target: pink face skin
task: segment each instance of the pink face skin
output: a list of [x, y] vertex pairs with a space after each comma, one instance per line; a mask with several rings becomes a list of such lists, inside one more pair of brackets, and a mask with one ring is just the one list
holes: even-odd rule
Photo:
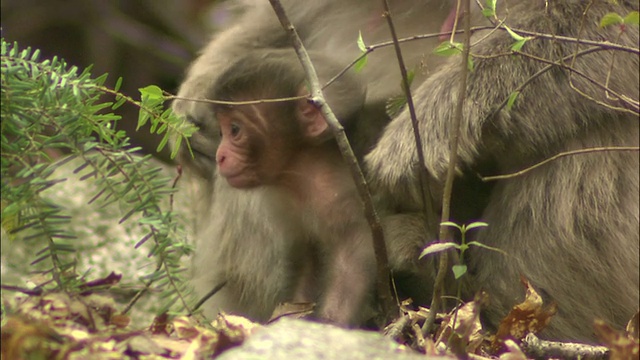
[[[244, 189], [260, 186], [288, 183], [292, 173], [299, 172], [304, 173], [307, 166], [303, 163], [300, 169], [295, 159], [326, 141], [328, 126], [318, 109], [305, 101], [300, 101], [295, 114], [289, 118], [278, 118], [264, 106], [254, 105], [240, 109], [224, 110], [216, 113], [221, 133], [221, 142], [216, 153], [216, 161], [219, 174], [223, 176], [232, 187]], [[289, 131], [299, 127], [299, 131]]]
[[260, 185], [256, 172], [248, 161], [249, 153], [248, 135], [241, 122], [230, 115], [226, 115], [219, 114], [218, 119], [221, 131], [222, 139], [216, 153], [216, 160], [219, 174], [223, 176], [231, 186], [238, 188], [250, 188]]

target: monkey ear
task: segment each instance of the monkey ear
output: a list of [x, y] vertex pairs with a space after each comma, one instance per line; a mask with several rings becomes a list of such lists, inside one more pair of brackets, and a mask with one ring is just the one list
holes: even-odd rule
[[296, 115], [301, 126], [303, 136], [314, 144], [319, 144], [332, 138], [331, 130], [320, 110], [320, 109], [306, 99], [303, 99], [298, 102], [296, 109]]

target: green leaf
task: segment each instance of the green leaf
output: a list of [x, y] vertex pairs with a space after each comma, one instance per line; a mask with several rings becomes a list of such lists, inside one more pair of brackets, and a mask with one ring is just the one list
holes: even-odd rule
[[441, 226], [443, 226], [454, 227], [461, 231], [462, 229], [463, 228], [459, 225], [453, 222], [447, 221], [443, 222], [442, 221]]
[[107, 72], [94, 80], [96, 83], [102, 85], [106, 80], [108, 76]]
[[123, 78], [121, 77], [120, 76], [117, 80], [113, 90], [117, 92], [119, 91], [122, 84]]
[[438, 253], [449, 250], [450, 249], [457, 249], [459, 248], [459, 244], [452, 242], [446, 242], [442, 243], [440, 242], [436, 242], [429, 245], [424, 249], [422, 251], [419, 256], [419, 260], [425, 256], [432, 254]]
[[527, 41], [527, 39], [517, 40], [513, 45], [512, 43], [511, 50], [514, 51], [520, 51]]
[[600, 22], [600, 27], [604, 28], [613, 25], [619, 25], [624, 23], [624, 19], [619, 15], [615, 13], [608, 13], [603, 16]]
[[399, 115], [404, 108], [407, 103], [405, 95], [400, 94], [399, 95], [393, 96], [388, 100], [385, 109], [387, 114], [390, 118], [394, 118]]
[[111, 107], [112, 110], [115, 110], [122, 106], [127, 100], [125, 97], [119, 95], [116, 97], [116, 101]]
[[156, 132], [156, 134], [160, 135], [160, 134], [164, 133], [167, 129], [168, 128], [168, 124], [166, 123], [162, 123]]
[[361, 34], [360, 30], [358, 34], [357, 45], [361, 52], [365, 53], [367, 52], [367, 48], [362, 36], [362, 32]]
[[148, 86], [143, 88], [139, 88], [139, 90], [143, 98], [145, 98], [145, 97], [149, 100], [159, 100], [164, 101], [164, 98], [163, 93], [161, 88], [155, 85], [150, 85]]
[[139, 114], [138, 123], [136, 128], [136, 132], [137, 131], [145, 125], [150, 118], [151, 114], [150, 116], [149, 112], [143, 109], [140, 109]]
[[168, 132], [167, 134], [165, 134], [159, 143], [156, 150], [158, 152], [162, 151], [162, 150], [166, 145], [170, 137]]
[[507, 255], [507, 253], [501, 249], [489, 246], [476, 241], [472, 241], [466, 244], [470, 247], [473, 246], [474, 246], [494, 251]]
[[460, 278], [465, 274], [467, 273], [467, 266], [465, 265], [453, 265], [452, 268], [453, 273], [456, 280]]
[[507, 26], [505, 26], [505, 28], [510, 35], [514, 40], [519, 41], [524, 40], [524, 37], [521, 36], [514, 32]]
[[507, 102], [506, 107], [506, 108], [508, 111], [512, 109], [513, 105], [514, 105], [516, 100], [520, 93], [519, 91], [514, 91], [516, 92], [511, 93]]
[[487, 8], [484, 8], [481, 13], [483, 14], [483, 16], [488, 18], [491, 17], [495, 16], [495, 11], [491, 9]]
[[180, 137], [176, 137], [174, 145], [171, 152], [170, 157], [171, 159], [175, 159], [182, 144], [182, 142], [183, 138], [179, 136]]
[[485, 222], [473, 222], [471, 223], [466, 225], [466, 230], [469, 230], [481, 227], [488, 227], [488, 224]]
[[407, 71], [407, 81], [410, 87], [413, 82], [415, 78], [415, 70], [411, 70]]
[[366, 55], [364, 56], [363, 56], [354, 64], [354, 68], [356, 72], [360, 72], [363, 70], [367, 63], [368, 59]]
[[634, 25], [639, 26], [640, 24], [640, 16], [638, 11], [631, 11], [624, 19], [624, 24], [630, 25]]
[[33, 53], [31, 57], [31, 61], [36, 62], [38, 59], [40, 54], [40, 50], [38, 49], [36, 49]]
[[434, 54], [441, 56], [446, 56], [446, 57], [461, 53], [463, 48], [463, 44], [458, 42], [451, 42], [445, 41], [436, 47], [433, 51]]

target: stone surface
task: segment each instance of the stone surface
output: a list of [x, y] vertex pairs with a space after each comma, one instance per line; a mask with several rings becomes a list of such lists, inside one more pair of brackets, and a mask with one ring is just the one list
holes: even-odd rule
[[216, 359], [223, 360], [256, 360], [260, 359], [279, 360], [329, 360], [333, 359], [364, 360], [390, 359], [397, 360], [416, 360], [435, 359], [415, 352], [398, 344], [376, 332], [360, 330], [350, 330], [327, 324], [284, 318], [257, 331], [247, 339], [243, 345], [226, 351]]

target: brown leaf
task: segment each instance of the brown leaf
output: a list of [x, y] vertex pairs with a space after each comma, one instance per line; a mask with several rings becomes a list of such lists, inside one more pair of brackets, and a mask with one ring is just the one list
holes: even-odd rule
[[[475, 353], [484, 340], [482, 333], [482, 326], [479, 315], [480, 309], [480, 304], [485, 301], [481, 298], [476, 296], [476, 301], [471, 301], [454, 310], [450, 313], [446, 315], [441, 325], [437, 342], [449, 340], [447, 345], [454, 353], [458, 355], [470, 353]], [[485, 296], [480, 294], [477, 296]]]
[[626, 329], [627, 334], [633, 338], [638, 339], [640, 335], [639, 336], [640, 322], [640, 311], [637, 311], [627, 324]]
[[594, 330], [596, 335], [610, 350], [610, 360], [639, 359], [639, 347], [640, 345], [637, 337], [632, 337], [614, 329], [603, 321], [597, 319], [594, 323]]
[[165, 312], [154, 318], [152, 324], [150, 328], [151, 333], [155, 335], [163, 334], [167, 335], [169, 333], [168, 328], [168, 314]]
[[511, 338], [519, 340], [523, 339], [529, 333], [538, 333], [546, 327], [553, 316], [558, 311], [555, 302], [543, 308], [543, 300], [528, 281], [524, 281], [526, 292], [525, 300], [521, 303], [514, 306], [510, 312], [501, 322], [492, 344], [492, 348], [495, 352], [506, 339]]

